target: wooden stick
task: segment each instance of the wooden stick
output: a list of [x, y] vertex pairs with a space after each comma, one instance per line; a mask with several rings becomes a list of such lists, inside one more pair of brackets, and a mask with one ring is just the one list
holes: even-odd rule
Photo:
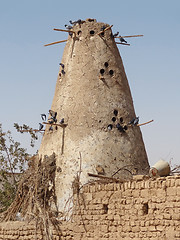
[[53, 123], [43, 122], [43, 124], [51, 125], [58, 126], [62, 127], [63, 128], [67, 126], [69, 124], [59, 124]]
[[142, 126], [150, 123], [154, 121], [155, 120], [151, 120], [149, 121], [141, 124], [137, 124], [137, 126]]
[[120, 44], [130, 46], [130, 44], [118, 42], [114, 42], [117, 44]]
[[137, 37], [141, 37], [145, 35], [132, 35], [130, 36], [118, 36], [114, 38], [124, 38]]
[[64, 152], [64, 146], [65, 132], [65, 127], [63, 127], [62, 141], [61, 152], [61, 156]]
[[58, 29], [55, 28], [52, 30], [65, 32], [69, 32], [76, 33], [74, 31], [70, 30]]
[[109, 26], [103, 30], [96, 34], [99, 35], [104, 32], [110, 29], [113, 25]]
[[125, 182], [125, 180], [121, 179], [112, 178], [110, 177], [106, 177], [101, 175], [91, 174], [93, 173], [88, 173], [88, 176], [93, 177], [99, 178], [112, 181], [117, 182]]
[[52, 43], [46, 44], [43, 46], [49, 46], [54, 44], [63, 43], [61, 42], [66, 42], [68, 40], [63, 40], [61, 41], [54, 42]]

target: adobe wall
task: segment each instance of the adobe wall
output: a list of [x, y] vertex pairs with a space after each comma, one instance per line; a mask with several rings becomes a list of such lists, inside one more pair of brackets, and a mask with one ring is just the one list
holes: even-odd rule
[[[74, 211], [73, 221], [60, 224], [62, 238], [61, 238], [53, 231], [55, 239], [61, 239], [68, 240], [72, 239], [81, 240], [104, 240], [109, 239], [113, 240], [120, 239], [127, 240], [131, 239], [136, 240], [140, 239], [147, 240], [151, 239], [156, 240], [176, 240], [180, 239], [180, 176], [176, 176], [162, 177], [155, 180], [149, 179], [142, 179], [146, 176], [136, 176], [133, 181], [121, 184], [119, 183], [112, 183], [108, 184], [102, 183], [97, 183], [90, 185], [85, 185], [78, 198], [74, 199], [76, 208]], [[17, 239], [22, 240], [35, 239], [35, 225], [25, 223], [25, 222], [13, 222], [9, 223], [0, 223], [0, 240], [5, 239]], [[37, 239], [43, 239], [39, 231]]]

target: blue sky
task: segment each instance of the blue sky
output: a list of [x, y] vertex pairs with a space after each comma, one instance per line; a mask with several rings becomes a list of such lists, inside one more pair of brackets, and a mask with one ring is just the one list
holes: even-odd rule
[[[7, 0], [0, 2], [0, 86], [1, 93], [0, 98], [0, 107], [1, 111], [0, 120], [5, 130], [11, 130], [15, 139], [23, 143], [23, 146], [28, 147], [29, 141], [26, 135], [17, 134], [13, 128], [13, 123], [17, 122], [21, 124], [25, 123], [37, 129], [40, 121], [41, 123], [40, 113], [47, 113], [51, 105], [54, 93], [59, 67], [65, 44], [60, 44], [49, 47], [44, 47], [43, 44], [66, 39], [67, 37], [66, 33], [54, 32], [52, 28], [64, 28], [64, 24], [68, 24], [70, 19], [73, 20], [90, 18], [94, 18], [101, 22], [113, 24], [113, 33], [119, 31], [121, 35], [145, 34], [143, 38], [135, 38], [127, 39], [132, 46], [118, 46], [129, 82], [134, 102], [136, 113], [140, 118], [140, 122], [145, 122], [154, 118], [154, 123], [141, 127], [141, 128], [150, 164], [152, 165], [162, 158], [167, 161], [172, 161], [172, 164], [180, 164], [180, 110], [179, 106], [180, 100], [180, 44], [179, 46], [180, 38], [180, 0], [169, 1], [157, 0], [146, 1], [142, 0], [131, 0], [93, 1], [78, 0], [61, 1], [33, 0], [29, 1], [23, 0]], [[39, 142], [35, 150], [29, 150], [33, 153], [39, 146]]]

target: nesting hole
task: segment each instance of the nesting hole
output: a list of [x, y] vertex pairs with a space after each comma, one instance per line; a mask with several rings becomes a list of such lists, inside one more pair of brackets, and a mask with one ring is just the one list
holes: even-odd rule
[[100, 73], [103, 74], [104, 74], [105, 70], [104, 69], [100, 69]]
[[82, 31], [80, 29], [77, 34], [80, 36], [82, 35]]
[[114, 125], [110, 124], [107, 126], [108, 130], [112, 130], [113, 126]]
[[90, 33], [90, 35], [94, 35], [95, 34], [94, 30], [91, 30]]
[[101, 120], [99, 120], [99, 123], [101, 123]]
[[149, 214], [148, 213], [149, 208], [148, 203], [144, 203], [142, 208], [144, 216], [145, 215]]
[[118, 114], [118, 110], [115, 109], [114, 111], [114, 115], [117, 116]]
[[114, 123], [116, 121], [116, 117], [113, 117], [112, 120]]
[[55, 126], [55, 130], [59, 129], [57, 128], [59, 127]]
[[123, 123], [123, 117], [120, 117], [120, 122]]
[[109, 65], [108, 62], [105, 62], [104, 65], [106, 67], [110, 66]]
[[110, 70], [109, 73], [111, 76], [115, 73], [114, 72], [113, 70]]
[[109, 213], [108, 212], [108, 204], [103, 204], [104, 215], [105, 214]]
[[129, 129], [128, 128], [125, 124], [124, 129], [125, 130]]
[[57, 172], [62, 172], [62, 171], [61, 167], [57, 167]]

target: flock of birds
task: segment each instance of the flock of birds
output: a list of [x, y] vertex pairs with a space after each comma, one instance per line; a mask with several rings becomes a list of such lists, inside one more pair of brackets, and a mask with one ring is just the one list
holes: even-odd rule
[[119, 32], [118, 32], [114, 34], [113, 35], [114, 39], [115, 37], [119, 37], [120, 42], [123, 43], [127, 43], [127, 42], [120, 34], [119, 36]]
[[[114, 34], [113, 35], [114, 38], [119, 37], [120, 42], [123, 43], [127, 43], [127, 42], [120, 34], [119, 36], [119, 32], [118, 32]], [[104, 27], [101, 27], [101, 31], [104, 31], [106, 28], [106, 26], [102, 26]]]
[[[53, 111], [54, 110], [49, 110], [49, 113], [50, 117], [47, 122], [47, 124], [48, 124], [52, 125], [49, 127], [49, 131], [53, 131], [52, 123], [53, 124], [57, 124], [57, 112]], [[42, 121], [46, 121], [47, 117], [46, 114], [42, 113], [44, 114], [41, 114], [41, 117]], [[44, 127], [45, 126], [41, 123], [39, 123], [39, 131], [42, 131]], [[62, 118], [59, 122], [59, 124], [64, 124], [64, 118]]]
[[132, 119], [128, 124], [129, 125], [133, 125], [134, 126], [138, 124], [139, 122], [139, 117], [136, 117]]
[[[78, 24], [82, 24], [84, 21], [80, 19], [79, 19], [76, 21], [69, 20], [69, 23], [72, 25], [69, 25], [65, 24], [65, 28], [70, 31], [71, 29], [72, 31], [73, 26], [77, 25]], [[119, 37], [120, 42], [123, 43], [127, 43], [127, 42], [122, 36], [121, 38], [121, 34], [120, 36], [118, 31], [117, 33], [113, 34], [114, 39], [115, 37]], [[107, 26], [103, 26], [102, 28], [101, 26], [101, 31], [104, 31], [105, 30]], [[69, 34], [71, 37], [73, 33], [71, 32], [69, 32]]]
[[[78, 21], [74, 21], [70, 20], [69, 23], [72, 25], [69, 25], [65, 24], [65, 28], [70, 31], [71, 29], [72, 31], [73, 26], [75, 26], [77, 24], [83, 24], [81, 23], [85, 22], [80, 19], [76, 20]], [[73, 33], [71, 32], [69, 32], [69, 34], [71, 37]]]
[[139, 117], [135, 117], [130, 121], [126, 124], [123, 119], [123, 117], [117, 118], [118, 114], [118, 110], [115, 109], [113, 113], [114, 113], [114, 118], [113, 116], [112, 120], [114, 124], [109, 124], [107, 127], [108, 130], [112, 130], [113, 126], [114, 127], [120, 132], [124, 133], [128, 128], [128, 126], [136, 126], [139, 122]]
[[60, 65], [62, 69], [60, 75], [62, 72], [63, 76], [65, 73], [64, 69], [65, 67], [63, 63], [59, 63], [59, 65]]
[[[52, 125], [49, 127], [49, 131], [53, 131], [52, 123], [53, 124], [57, 124], [57, 112], [53, 111], [54, 110], [49, 110], [49, 113], [50, 117], [47, 122], [47, 124], [48, 124]], [[135, 126], [136, 125], [139, 123], [139, 117], [136, 117], [132, 119], [127, 125]], [[117, 122], [116, 127], [120, 132], [125, 132], [126, 129], [127, 131], [127, 126], [125, 126], [123, 127], [119, 122], [118, 124]], [[46, 121], [47, 117], [45, 113], [41, 114], [41, 118], [43, 122]], [[45, 126], [41, 123], [39, 123], [39, 131], [42, 131], [44, 127]], [[64, 124], [64, 118], [62, 118], [59, 122], [60, 125]], [[112, 129], [112, 125], [110, 125], [112, 124], [108, 125], [108, 129], [110, 130]], [[120, 118], [120, 122], [123, 122], [123, 120], [124, 119]], [[112, 120], [114, 121], [113, 118]]]

